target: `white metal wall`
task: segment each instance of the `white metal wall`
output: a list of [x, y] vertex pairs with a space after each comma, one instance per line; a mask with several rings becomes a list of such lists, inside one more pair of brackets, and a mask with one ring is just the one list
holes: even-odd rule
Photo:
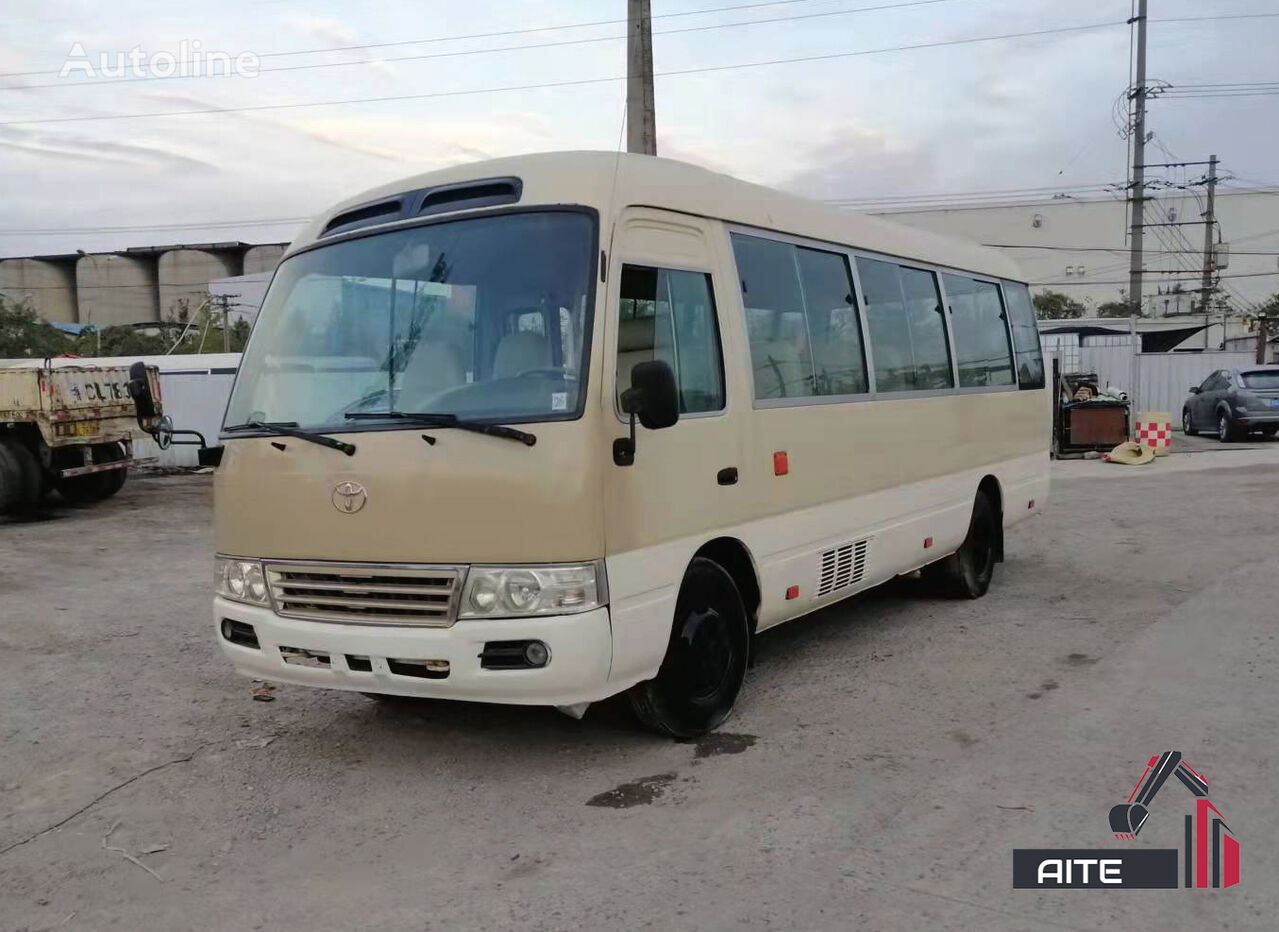
[[1207, 352], [1203, 353], [1157, 353], [1139, 354], [1136, 358], [1137, 377], [1134, 413], [1160, 412], [1169, 414], [1174, 425], [1179, 425], [1182, 408], [1190, 386], [1200, 384], [1214, 369], [1248, 367], [1255, 364], [1255, 354], [1243, 352]]

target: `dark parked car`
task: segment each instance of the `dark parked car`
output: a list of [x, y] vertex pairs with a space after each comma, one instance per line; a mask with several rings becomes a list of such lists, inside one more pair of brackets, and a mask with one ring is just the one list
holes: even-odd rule
[[1182, 412], [1183, 430], [1189, 435], [1212, 431], [1224, 442], [1241, 439], [1249, 433], [1258, 432], [1269, 438], [1279, 432], [1279, 366], [1257, 366], [1248, 368], [1216, 370], [1200, 385], [1191, 387]]

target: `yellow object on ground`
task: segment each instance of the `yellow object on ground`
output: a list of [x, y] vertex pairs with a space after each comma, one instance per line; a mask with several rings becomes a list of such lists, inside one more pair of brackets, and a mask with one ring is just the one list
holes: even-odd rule
[[1169, 414], [1161, 412], [1154, 412], [1141, 415], [1134, 424], [1134, 439], [1139, 443], [1151, 448], [1156, 456], [1164, 456], [1170, 453], [1172, 433], [1172, 420]]
[[1156, 454], [1152, 448], [1138, 442], [1126, 442], [1118, 445], [1111, 451], [1102, 455], [1102, 461], [1127, 465], [1142, 465], [1153, 461]]

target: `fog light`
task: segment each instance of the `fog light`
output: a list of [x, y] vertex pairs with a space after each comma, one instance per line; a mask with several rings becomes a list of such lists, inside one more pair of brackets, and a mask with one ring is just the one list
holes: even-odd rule
[[549, 650], [543, 642], [537, 641], [532, 641], [525, 647], [524, 654], [524, 658], [530, 667], [542, 667], [546, 665], [549, 660]]

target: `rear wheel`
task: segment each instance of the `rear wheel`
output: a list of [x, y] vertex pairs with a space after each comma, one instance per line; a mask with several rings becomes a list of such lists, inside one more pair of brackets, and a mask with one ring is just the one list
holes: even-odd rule
[[1224, 443], [1236, 441], [1239, 437], [1240, 433], [1239, 429], [1232, 423], [1228, 414], [1224, 411], [1218, 412], [1217, 429], [1217, 435], [1220, 442]]
[[13, 437], [0, 439], [0, 513], [14, 515], [27, 515], [38, 506], [42, 497], [43, 476], [38, 459], [29, 448]]
[[997, 545], [1000, 528], [997, 510], [984, 492], [979, 492], [976, 498], [968, 532], [963, 543], [955, 553], [925, 568], [925, 576], [945, 594], [955, 598], [977, 599], [989, 590], [997, 557]]
[[1273, 426], [1262, 428], [1261, 432], [1263, 437], [1268, 438], [1274, 437], [1279, 431], [1279, 427]]
[[1184, 409], [1182, 419], [1183, 429], [1183, 433], [1188, 436], [1195, 436], [1198, 432], [1193, 428], [1191, 416], [1189, 409]]
[[676, 605], [675, 618], [666, 654], [656, 677], [633, 687], [627, 695], [633, 710], [647, 728], [669, 737], [684, 738], [699, 736], [714, 729], [729, 717], [745, 676], [750, 635], [747, 614], [739, 591], [731, 575], [714, 560], [694, 558], [684, 577]]
[[[103, 500], [116, 494], [123, 486], [127, 477], [127, 467], [83, 475], [57, 479], [55, 485], [60, 494], [69, 502], [78, 504]], [[119, 461], [125, 458], [123, 447], [117, 442], [103, 444], [93, 446], [94, 462], [100, 464]]]

